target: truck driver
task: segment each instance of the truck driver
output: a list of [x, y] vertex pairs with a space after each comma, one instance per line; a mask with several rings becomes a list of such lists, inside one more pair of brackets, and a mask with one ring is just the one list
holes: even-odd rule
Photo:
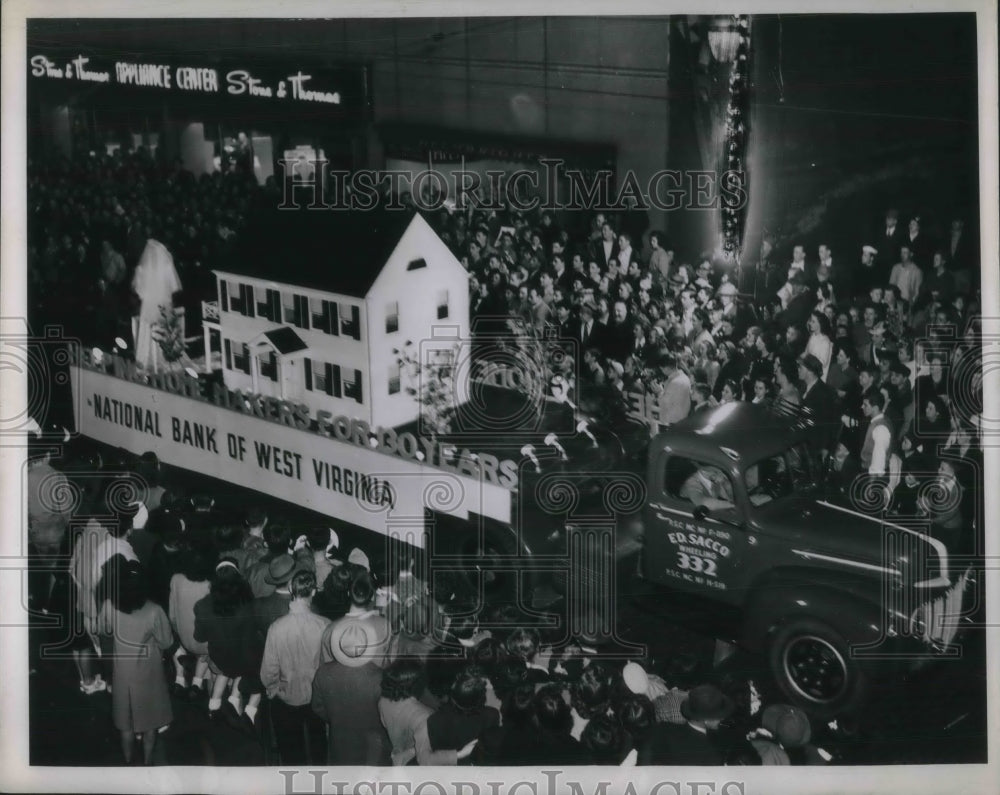
[[679, 492], [680, 497], [689, 501], [696, 506], [704, 506], [712, 511], [731, 509], [734, 508], [732, 488], [728, 478], [718, 467], [711, 465], [700, 465], [685, 481]]

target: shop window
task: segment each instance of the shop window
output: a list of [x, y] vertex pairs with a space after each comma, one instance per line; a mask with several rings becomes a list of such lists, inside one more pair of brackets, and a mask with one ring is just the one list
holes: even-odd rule
[[447, 319], [449, 316], [449, 294], [447, 290], [443, 290], [438, 292], [437, 305], [437, 319]]
[[361, 340], [360, 317], [360, 309], [357, 305], [341, 304], [339, 308], [340, 312], [340, 333], [345, 336], [349, 336], [356, 340]]
[[396, 332], [399, 330], [399, 302], [392, 302], [387, 305], [386, 314], [386, 333], [388, 334]]
[[389, 367], [388, 390], [388, 394], [393, 395], [398, 394], [401, 390], [401, 372], [399, 364], [396, 364]]

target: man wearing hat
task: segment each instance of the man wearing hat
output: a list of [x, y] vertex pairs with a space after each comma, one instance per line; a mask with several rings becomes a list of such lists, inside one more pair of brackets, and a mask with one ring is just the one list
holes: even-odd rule
[[822, 380], [823, 368], [822, 364], [816, 356], [808, 353], [799, 358], [798, 376], [803, 385], [801, 392], [802, 406], [810, 411], [817, 430], [822, 456], [831, 449], [839, 421], [838, 417], [836, 395], [832, 388]]
[[680, 708], [686, 724], [659, 723], [654, 726], [639, 750], [638, 765], [718, 766], [724, 764], [724, 757], [710, 736], [710, 732], [716, 731], [722, 721], [731, 715], [735, 708], [735, 703], [714, 685], [702, 685], [692, 689]]
[[673, 268], [667, 283], [668, 292], [677, 298], [688, 284], [687, 271], [685, 266], [681, 266]]
[[320, 663], [320, 648], [324, 634], [331, 622], [312, 611], [311, 605], [316, 589], [315, 574], [311, 571], [296, 570], [294, 559], [290, 558], [276, 566], [274, 579], [286, 582], [290, 598], [287, 615], [277, 619], [268, 630], [259, 676], [272, 706], [272, 720], [282, 765], [320, 764], [325, 760], [324, 726], [312, 709], [312, 684]]
[[265, 526], [260, 530], [266, 551], [263, 555], [257, 554], [247, 560], [247, 567], [244, 573], [247, 580], [250, 585], [255, 598], [267, 597], [275, 591], [275, 585], [268, 579], [271, 564], [276, 560], [289, 554], [289, 549], [293, 549], [293, 554], [302, 566], [314, 569], [313, 554], [305, 542], [305, 536], [299, 536], [293, 547], [291, 529], [287, 524], [280, 523], [268, 524], [265, 518]]
[[854, 267], [853, 284], [846, 284], [840, 290], [847, 288], [849, 292], [842, 292], [838, 291], [843, 298], [852, 297], [858, 295], [868, 296], [872, 288], [888, 285], [888, 272], [878, 262], [879, 251], [872, 245], [863, 245], [860, 264]]
[[324, 638], [329, 638], [330, 648], [323, 651], [333, 655], [334, 660], [320, 665], [312, 684], [312, 709], [327, 725], [328, 746], [326, 764], [341, 766], [387, 766], [391, 764], [391, 748], [378, 711], [378, 701], [381, 695], [382, 669], [370, 655], [368, 645], [372, 639], [364, 630], [364, 624], [342, 624], [338, 632], [324, 633]]
[[360, 667], [371, 662], [381, 667], [391, 661], [390, 636], [388, 621], [373, 605], [376, 595], [376, 587], [369, 570], [357, 567], [348, 587], [348, 596], [351, 603], [347, 613], [341, 618], [329, 625], [324, 635], [321, 652], [321, 661], [325, 663], [335, 660], [342, 665]]
[[739, 305], [736, 300], [740, 292], [732, 282], [724, 282], [715, 293], [722, 308], [722, 317], [719, 322], [728, 320], [733, 329], [733, 339], [739, 339], [746, 331]]
[[288, 615], [292, 598], [290, 584], [294, 576], [304, 570], [313, 573], [311, 568], [312, 560], [293, 556], [286, 553], [274, 558], [268, 563], [264, 579], [268, 586], [273, 589], [267, 596], [255, 598], [249, 604], [250, 617], [249, 622], [248, 653], [259, 661], [263, 658], [266, 641], [270, 628], [277, 620]]

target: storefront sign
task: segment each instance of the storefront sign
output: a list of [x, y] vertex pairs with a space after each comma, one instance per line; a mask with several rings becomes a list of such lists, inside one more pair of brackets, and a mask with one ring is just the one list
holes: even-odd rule
[[467, 519], [474, 513], [508, 524], [511, 520], [512, 492], [485, 477], [471, 477], [465, 472], [429, 466], [402, 451], [416, 453], [424, 441], [398, 442], [399, 454], [388, 454], [385, 445], [374, 448], [369, 444], [366, 423], [339, 418], [328, 421], [333, 437], [227, 409], [213, 403], [128, 380], [83, 365], [70, 368], [74, 391], [77, 429], [83, 435], [137, 454], [152, 450], [163, 462], [252, 489], [383, 534], [422, 518], [425, 508]]
[[52, 81], [99, 83], [127, 87], [225, 96], [237, 98], [255, 98], [292, 103], [306, 103], [333, 106], [350, 105], [358, 108], [365, 105], [363, 67], [346, 68], [332, 73], [308, 69], [280, 70], [266, 67], [229, 69], [158, 62], [114, 61], [82, 55], [67, 57], [52, 57], [47, 54], [33, 54], [29, 60], [29, 74], [34, 78]]

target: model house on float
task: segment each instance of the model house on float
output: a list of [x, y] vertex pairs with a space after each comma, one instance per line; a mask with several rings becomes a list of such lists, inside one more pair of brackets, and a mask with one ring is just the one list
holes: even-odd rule
[[[238, 249], [231, 252], [223, 268], [216, 269], [217, 303], [203, 305], [206, 365], [210, 371], [220, 364], [226, 388], [307, 404], [314, 417], [318, 411], [365, 420], [372, 426], [396, 426], [416, 420], [421, 412], [416, 398], [407, 392], [407, 386], [420, 387], [401, 370], [395, 350], [412, 341], [413, 357], [442, 363], [454, 355], [457, 341], [469, 339], [468, 274], [424, 218], [412, 212], [276, 211], [265, 219], [251, 221]], [[457, 394], [468, 394], [458, 380], [468, 368], [453, 368]]]

